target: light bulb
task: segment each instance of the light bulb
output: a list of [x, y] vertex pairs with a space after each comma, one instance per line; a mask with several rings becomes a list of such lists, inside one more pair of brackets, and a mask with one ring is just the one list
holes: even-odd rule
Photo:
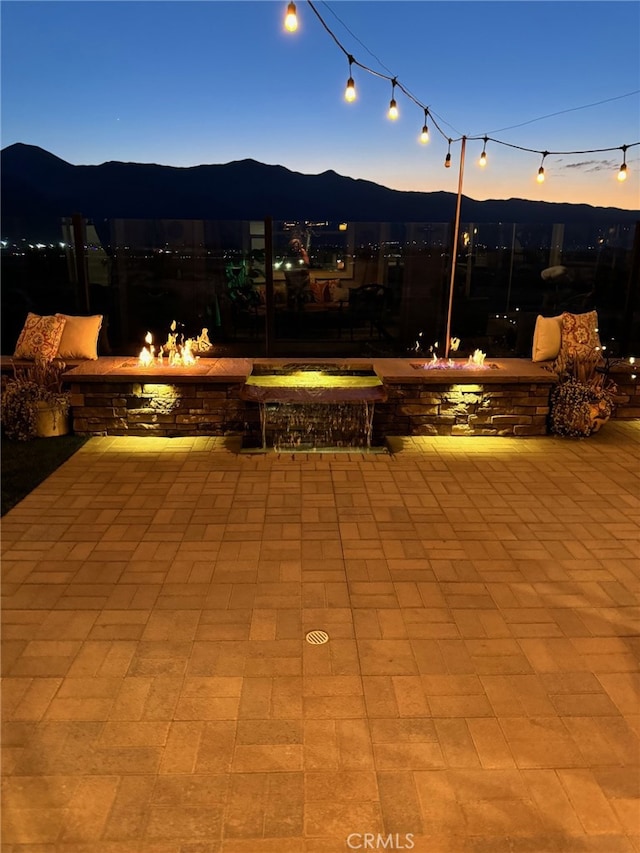
[[424, 144], [428, 143], [429, 139], [429, 133], [427, 125], [425, 124], [422, 129], [420, 137], [420, 142]]
[[445, 168], [450, 168], [451, 164], [451, 154], [449, 153], [447, 153], [445, 160]]
[[345, 91], [345, 99], [349, 102], [353, 102], [356, 98], [356, 93], [354, 79], [350, 76], [347, 82], [347, 85]]
[[623, 163], [620, 167], [620, 169], [617, 176], [618, 181], [622, 181], [626, 180], [627, 176], [627, 167], [626, 163]]
[[398, 111], [396, 100], [392, 98], [389, 106], [388, 117], [392, 120], [396, 120], [399, 114]]
[[545, 178], [544, 169], [541, 165], [540, 167], [537, 176], [537, 182], [540, 183], [544, 182]]
[[290, 2], [288, 5], [284, 25], [286, 30], [290, 32], [295, 32], [298, 26], [295, 2]]
[[479, 165], [482, 167], [486, 166], [487, 158], [486, 152], [483, 150], [480, 157], [479, 161]]

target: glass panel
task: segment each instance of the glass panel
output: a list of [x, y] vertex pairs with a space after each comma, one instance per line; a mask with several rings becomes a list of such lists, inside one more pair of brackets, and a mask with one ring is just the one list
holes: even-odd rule
[[[27, 312], [104, 313], [108, 332], [100, 348], [101, 353], [137, 354], [148, 330], [157, 341], [165, 339], [174, 321], [179, 334], [196, 338], [205, 328], [217, 354], [257, 356], [404, 356], [436, 348], [444, 355], [451, 278], [452, 230], [450, 223], [157, 220], [116, 220], [84, 224], [79, 233], [76, 219], [61, 222], [61, 242], [56, 245], [26, 244], [3, 239], [2, 256], [4, 351], [11, 353]], [[601, 338], [629, 355], [640, 352], [638, 282], [632, 277], [634, 226], [463, 222], [460, 226], [452, 299], [451, 335], [461, 339], [460, 355], [479, 348], [491, 356], [530, 356], [535, 316], [598, 309]], [[267, 292], [272, 275], [273, 317], [267, 313]]]

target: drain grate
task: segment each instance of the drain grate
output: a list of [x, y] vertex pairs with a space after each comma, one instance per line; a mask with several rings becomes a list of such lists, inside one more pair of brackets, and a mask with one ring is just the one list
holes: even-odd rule
[[329, 635], [325, 631], [319, 630], [314, 630], [307, 633], [305, 638], [307, 642], [313, 645], [319, 645], [327, 643], [329, 639]]

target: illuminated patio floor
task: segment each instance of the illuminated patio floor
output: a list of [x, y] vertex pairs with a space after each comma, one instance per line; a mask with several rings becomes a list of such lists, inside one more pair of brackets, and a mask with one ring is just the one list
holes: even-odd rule
[[[421, 853], [593, 851], [635, 853], [640, 850], [639, 803], [638, 549], [640, 422], [612, 422], [590, 440], [429, 437], [393, 440], [392, 453], [238, 454], [222, 439], [94, 438], [3, 519], [3, 853], [335, 853], [357, 849], [412, 849]], [[304, 634], [315, 628], [330, 634], [326, 645], [306, 644]]]

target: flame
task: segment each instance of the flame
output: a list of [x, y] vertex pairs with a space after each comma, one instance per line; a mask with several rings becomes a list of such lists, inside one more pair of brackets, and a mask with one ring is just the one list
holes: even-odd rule
[[153, 363], [155, 348], [152, 344], [153, 338], [151, 333], [149, 330], [145, 337], [145, 342], [149, 347], [143, 347], [138, 358], [140, 366], [148, 366]]
[[139, 355], [138, 361], [141, 366], [150, 366], [153, 360], [153, 357], [150, 351], [144, 346]]
[[166, 343], [160, 345], [157, 349], [157, 356], [151, 332], [147, 332], [145, 339], [146, 345], [139, 354], [138, 361], [141, 366], [149, 366], [156, 362], [161, 366], [164, 362], [164, 356], [166, 353], [169, 366], [190, 366], [196, 364], [199, 356], [194, 353], [205, 352], [212, 346], [208, 336], [208, 329], [203, 328], [197, 339], [190, 338], [183, 341], [182, 336], [178, 342], [177, 325], [175, 319], [171, 324]]
[[179, 345], [174, 349], [170, 350], [169, 355], [169, 366], [188, 366], [196, 364], [197, 359], [194, 355], [192, 350], [194, 343], [193, 339], [187, 339], [183, 345]]

